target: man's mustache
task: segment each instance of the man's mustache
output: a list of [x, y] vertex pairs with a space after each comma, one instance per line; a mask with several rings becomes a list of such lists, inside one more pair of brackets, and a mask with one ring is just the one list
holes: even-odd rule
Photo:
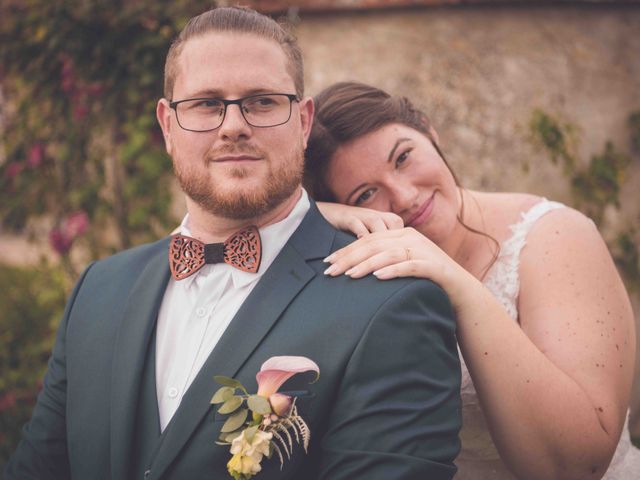
[[225, 144], [208, 151], [205, 156], [205, 161], [212, 162], [218, 158], [223, 156], [232, 155], [238, 156], [241, 155], [245, 155], [259, 157], [265, 157], [266, 155], [258, 148], [246, 142], [241, 143]]

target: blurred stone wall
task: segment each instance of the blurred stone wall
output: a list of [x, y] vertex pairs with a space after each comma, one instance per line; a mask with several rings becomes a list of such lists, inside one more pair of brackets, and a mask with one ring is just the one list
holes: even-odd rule
[[[530, 138], [529, 123], [534, 109], [540, 109], [578, 127], [578, 157], [586, 166], [592, 155], [602, 153], [606, 141], [612, 141], [618, 150], [629, 152], [627, 118], [631, 112], [640, 110], [640, 3], [600, 1], [598, 6], [582, 2], [549, 2], [533, 7], [530, 2], [489, 1], [487, 5], [425, 6], [436, 3], [480, 3], [475, 1], [392, 0], [393, 5], [424, 4], [406, 8], [385, 8], [385, 0], [309, 0], [287, 10], [298, 26], [296, 31], [305, 56], [307, 93], [312, 95], [336, 81], [353, 80], [367, 82], [397, 94], [409, 96], [427, 112], [438, 131], [449, 161], [465, 186], [476, 189], [530, 192], [569, 204], [573, 202], [568, 181], [560, 167], [551, 163], [548, 154], [535, 147]], [[621, 209], [609, 208], [601, 231], [608, 240], [627, 224], [640, 228], [640, 159], [636, 155], [621, 191]], [[22, 237], [0, 233], [0, 261], [7, 263], [28, 263], [49, 252], [45, 241], [29, 245]], [[635, 382], [633, 431], [640, 436], [640, 382]], [[280, 11], [284, 2], [277, 0], [257, 0], [247, 2], [265, 12]], [[640, 292], [630, 289], [636, 320], [640, 320]], [[184, 212], [184, 204], [176, 185], [175, 218]]]
[[[534, 146], [530, 136], [529, 123], [534, 109], [540, 109], [578, 127], [578, 157], [586, 166], [592, 155], [602, 153], [606, 141], [612, 141], [618, 150], [629, 152], [629, 131], [626, 124], [629, 113], [640, 110], [640, 8], [631, 6], [547, 5], [541, 6], [491, 6], [419, 8], [321, 13], [300, 13], [297, 34], [305, 56], [307, 93], [312, 95], [334, 82], [348, 80], [363, 81], [412, 98], [427, 112], [438, 131], [449, 160], [465, 186], [480, 189], [531, 192], [572, 205], [570, 185], [561, 168], [550, 161], [549, 155]], [[622, 189], [620, 209], [607, 209], [602, 228], [604, 237], [611, 238], [619, 228], [632, 224], [640, 228], [640, 159], [636, 154]], [[636, 382], [633, 430], [640, 436], [640, 382]], [[630, 291], [637, 320], [640, 316], [640, 297], [637, 291]]]

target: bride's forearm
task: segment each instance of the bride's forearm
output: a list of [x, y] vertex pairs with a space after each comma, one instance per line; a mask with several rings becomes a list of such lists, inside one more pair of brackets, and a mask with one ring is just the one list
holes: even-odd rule
[[[599, 414], [599, 408], [580, 386], [545, 356], [510, 317], [497, 299], [478, 282], [475, 288], [466, 290], [467, 300], [457, 306], [459, 343], [471, 375], [493, 438], [502, 458], [520, 479], [546, 479], [599, 478], [604, 474], [619, 437], [619, 427], [606, 426]], [[606, 409], [615, 409], [616, 405], [607, 405]]]

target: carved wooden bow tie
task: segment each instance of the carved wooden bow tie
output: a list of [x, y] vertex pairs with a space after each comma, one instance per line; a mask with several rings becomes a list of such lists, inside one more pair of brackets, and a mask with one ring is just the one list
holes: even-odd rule
[[196, 239], [178, 234], [172, 237], [169, 250], [169, 262], [172, 275], [174, 279], [179, 280], [186, 278], [200, 270], [206, 264], [219, 263], [224, 262], [245, 272], [254, 273], [258, 271], [261, 260], [261, 241], [258, 229], [254, 226], [250, 226], [233, 234], [223, 243], [205, 244]]

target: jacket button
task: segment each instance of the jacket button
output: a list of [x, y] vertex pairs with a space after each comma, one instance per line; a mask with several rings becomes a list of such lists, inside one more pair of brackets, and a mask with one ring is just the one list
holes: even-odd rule
[[146, 470], [144, 473], [144, 477], [146, 480], [149, 476], [150, 478], [151, 472], [152, 474], [151, 470]]

